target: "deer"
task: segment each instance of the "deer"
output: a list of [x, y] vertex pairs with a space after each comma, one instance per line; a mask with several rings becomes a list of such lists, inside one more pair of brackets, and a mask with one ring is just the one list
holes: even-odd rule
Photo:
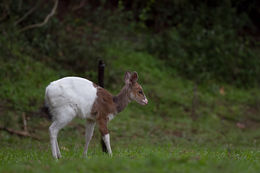
[[72, 121], [76, 116], [86, 120], [85, 135], [85, 143], [83, 155], [87, 157], [88, 147], [93, 135], [95, 125], [97, 124], [107, 151], [110, 156], [112, 156], [112, 152], [110, 144], [110, 138], [109, 131], [107, 126], [109, 121], [111, 121], [118, 113], [122, 112], [131, 101], [135, 101], [141, 105], [148, 105], [148, 100], [145, 95], [141, 85], [137, 82], [138, 78], [137, 72], [130, 72], [126, 71], [124, 78], [124, 85], [119, 94], [113, 96], [110, 92], [87, 79], [79, 77], [65, 77], [52, 82], [46, 87], [45, 94], [45, 104], [52, 118], [52, 123], [49, 128], [51, 150], [53, 158], [57, 159], [62, 158], [57, 139], [59, 131]]

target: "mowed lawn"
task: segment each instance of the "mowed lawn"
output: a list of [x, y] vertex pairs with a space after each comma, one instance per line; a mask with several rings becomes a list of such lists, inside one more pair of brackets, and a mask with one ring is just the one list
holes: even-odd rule
[[79, 139], [78, 141], [70, 137], [63, 137], [60, 142], [60, 146], [63, 158], [57, 161], [52, 158], [48, 141], [46, 140], [40, 142], [28, 139], [22, 139], [14, 137], [10, 137], [6, 142], [2, 143], [0, 151], [0, 173], [25, 172], [51, 172], [55, 173], [76, 172], [95, 172], [99, 173], [112, 172], [156, 172], [160, 173], [163, 172], [167, 173], [172, 172], [213, 172], [242, 173], [247, 172], [256, 173], [260, 171], [260, 151], [258, 147], [228, 146], [218, 145], [214, 147], [193, 144], [175, 145], [170, 143], [166, 144], [148, 144], [149, 140], [142, 143], [140, 138], [137, 142], [128, 143], [122, 142], [116, 143], [112, 141], [113, 157], [103, 154], [99, 145], [99, 141], [98, 136], [94, 138], [90, 146], [88, 156], [82, 157], [84, 140]]
[[61, 173], [74, 172], [87, 172], [104, 173], [108, 172], [115, 173], [120, 172], [139, 173], [164, 173], [174, 172], [181, 173], [187, 172], [210, 173], [214, 172], [239, 173], [259, 173], [260, 169], [260, 147], [258, 139], [259, 135], [259, 129], [241, 129], [230, 123], [220, 123], [216, 120], [212, 121], [199, 120], [194, 122], [188, 117], [182, 119], [170, 118], [167, 119], [153, 116], [144, 116], [140, 113], [133, 115], [131, 111], [127, 110], [123, 114], [113, 120], [109, 125], [111, 137], [111, 145], [113, 152], [113, 158], [101, 152], [100, 140], [100, 136], [97, 126], [90, 144], [87, 158], [83, 157], [84, 137], [84, 121], [77, 119], [61, 131], [58, 138], [62, 156], [61, 160], [54, 160], [51, 155], [48, 132], [48, 128], [50, 121], [36, 120], [36, 124], [29, 124], [32, 131], [40, 137], [40, 141], [27, 138], [21, 138], [1, 131], [0, 136], [0, 173], [27, 172]]

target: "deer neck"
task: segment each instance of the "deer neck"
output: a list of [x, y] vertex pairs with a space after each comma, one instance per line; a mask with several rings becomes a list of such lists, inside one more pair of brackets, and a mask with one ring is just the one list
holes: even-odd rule
[[131, 101], [129, 97], [128, 87], [124, 86], [118, 95], [114, 96], [113, 99], [114, 102], [116, 106], [117, 112], [118, 113], [119, 113], [124, 110], [124, 109]]

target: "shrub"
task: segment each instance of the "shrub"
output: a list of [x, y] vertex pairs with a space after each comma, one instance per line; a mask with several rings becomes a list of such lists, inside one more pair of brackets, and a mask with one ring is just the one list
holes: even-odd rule
[[150, 52], [155, 54], [165, 61], [167, 65], [176, 69], [179, 73], [188, 78], [200, 82], [211, 80], [216, 80], [234, 84], [238, 86], [243, 86], [248, 87], [259, 83], [260, 65], [260, 60], [250, 46], [250, 39], [247, 37], [239, 37], [238, 32], [245, 24], [249, 22], [246, 17], [237, 19], [234, 11], [228, 11], [229, 9], [222, 7], [213, 11], [208, 11], [203, 7], [199, 8], [201, 9], [191, 12], [187, 15], [195, 15], [194, 20], [191, 16], [187, 16], [187, 19], [181, 23], [167, 30], [162, 32], [156, 36], [148, 39], [147, 48]]

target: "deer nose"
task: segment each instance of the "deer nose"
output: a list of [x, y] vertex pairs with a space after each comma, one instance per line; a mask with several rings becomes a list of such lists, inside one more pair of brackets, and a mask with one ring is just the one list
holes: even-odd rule
[[142, 101], [146, 104], [148, 104], [148, 99], [146, 98]]

